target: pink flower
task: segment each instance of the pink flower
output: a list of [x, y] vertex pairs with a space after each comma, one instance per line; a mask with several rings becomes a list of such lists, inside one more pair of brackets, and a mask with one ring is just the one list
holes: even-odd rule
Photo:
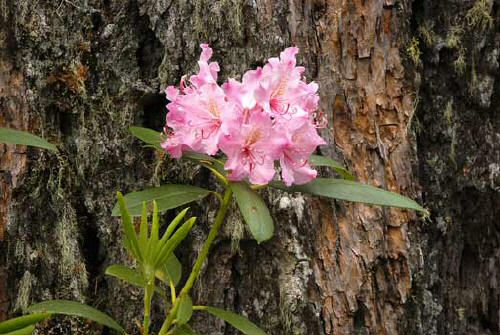
[[266, 184], [271, 181], [275, 173], [274, 162], [279, 156], [281, 147], [283, 144], [282, 139], [274, 134], [272, 121], [267, 114], [259, 110], [254, 110], [249, 115], [247, 122], [233, 121], [229, 127], [229, 134], [221, 137], [219, 145], [222, 151], [227, 155], [228, 159], [225, 165], [225, 169], [230, 171], [229, 176], [230, 180], [241, 180], [247, 177], [252, 184]]
[[171, 86], [166, 89], [167, 98], [172, 101], [166, 106], [169, 111], [167, 115], [167, 126], [171, 128], [172, 132], [162, 147], [175, 158], [180, 158], [184, 150], [192, 150], [213, 155], [218, 151], [218, 140], [223, 128], [223, 121], [231, 120], [232, 107], [227, 101], [224, 91], [215, 83], [217, 72], [214, 73], [210, 71], [218, 67], [217, 63], [207, 63], [213, 51], [206, 45], [201, 45], [203, 50], [199, 60], [200, 69], [199, 73], [191, 77], [192, 86], [187, 88], [182, 87], [183, 93]]
[[255, 93], [256, 89], [260, 86], [260, 80], [262, 77], [262, 68], [259, 67], [255, 70], [249, 70], [243, 75], [242, 84], [236, 80], [231, 78], [222, 86], [229, 100], [235, 103], [241, 112], [245, 109], [251, 109], [255, 107], [257, 103]]
[[319, 98], [316, 93], [318, 88], [317, 84], [313, 83], [307, 84], [301, 80], [301, 76], [305, 69], [302, 67], [296, 67], [296, 59], [295, 57], [298, 52], [298, 48], [293, 47], [285, 49], [280, 55], [280, 58], [273, 58], [269, 59], [269, 63], [265, 65], [263, 69], [259, 87], [256, 91], [257, 99], [262, 106], [271, 116], [278, 117], [282, 116], [289, 117], [301, 116], [312, 113], [316, 109]]
[[271, 58], [263, 68], [247, 71], [240, 82], [230, 78], [221, 88], [216, 84], [219, 67], [216, 62], [209, 63], [213, 51], [207, 44], [201, 44], [202, 50], [199, 61], [199, 72], [191, 77], [187, 87], [183, 76], [179, 89], [169, 86], [166, 90], [167, 98], [171, 101], [167, 106], [168, 112], [165, 133], [169, 133], [167, 140], [161, 145], [173, 158], [180, 158], [185, 150], [189, 150], [214, 155], [220, 150], [228, 157], [225, 166], [230, 180], [242, 180], [248, 178], [251, 184], [268, 184], [275, 175], [275, 161], [280, 160], [282, 178], [287, 185], [307, 183], [316, 177], [317, 172], [309, 166], [308, 159], [318, 146], [325, 143], [318, 134], [314, 123], [318, 122], [315, 114], [319, 103], [318, 86], [315, 82], [308, 83], [301, 77], [305, 68], [296, 66], [296, 56], [298, 49], [294, 47], [285, 49], [278, 58]]
[[282, 152], [280, 158], [280, 163], [282, 170], [282, 179], [288, 187], [294, 184], [305, 184], [316, 178], [317, 171], [310, 167], [308, 160], [312, 153], [316, 150], [317, 146], [325, 144], [325, 142], [318, 134], [316, 129], [308, 117], [304, 118], [296, 118], [289, 121], [282, 122], [279, 126], [282, 136], [286, 138], [286, 142], [282, 147]]
[[190, 77], [190, 81], [192, 85], [198, 88], [206, 84], [216, 84], [217, 76], [220, 69], [218, 64], [219, 63], [215, 62], [207, 63], [211, 57], [213, 52], [211, 48], [206, 44], [201, 44], [202, 52], [200, 56], [200, 60], [198, 61], [199, 69], [199, 73]]
[[231, 119], [231, 114], [234, 108], [225, 100], [225, 95], [221, 88], [214, 84], [207, 84], [196, 89], [191, 93], [184, 95], [178, 95], [175, 100], [168, 104], [167, 124], [173, 131], [173, 135], [168, 138], [164, 147], [174, 157], [179, 158], [179, 148], [182, 152], [187, 149], [214, 155], [218, 152], [218, 140], [223, 128], [223, 123]]

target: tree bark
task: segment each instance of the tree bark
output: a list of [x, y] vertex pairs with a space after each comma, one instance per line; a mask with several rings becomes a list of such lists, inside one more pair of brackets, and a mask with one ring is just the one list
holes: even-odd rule
[[[221, 67], [220, 78], [236, 77], [292, 44], [300, 48], [300, 62], [307, 67], [307, 78], [320, 84], [321, 109], [329, 118], [329, 127], [321, 132], [329, 143], [320, 153], [343, 161], [358, 179], [417, 199], [431, 210], [431, 216], [425, 220], [408, 211], [331, 201], [308, 196], [267, 190], [264, 194], [276, 221], [276, 236], [260, 246], [249, 237], [236, 210], [231, 213], [192, 296], [196, 304], [210, 304], [243, 313], [271, 334], [496, 334], [500, 333], [499, 212], [500, 147], [498, 101], [499, 5], [492, 0], [443, 1], [377, 0], [279, 0], [170, 1], [166, 0], [71, 0], [45, 1], [0, 1], [0, 125], [29, 130], [47, 138], [62, 148], [59, 156], [18, 146], [0, 146], [0, 320], [26, 310], [28, 304], [51, 298], [82, 300], [115, 316], [132, 333], [138, 333], [136, 324], [141, 318], [142, 292], [103, 274], [109, 264], [131, 261], [122, 248], [119, 221], [110, 217], [116, 190], [127, 192], [153, 185], [181, 182], [214, 188], [215, 180], [204, 169], [156, 156], [127, 133], [131, 124], [163, 129], [166, 101], [162, 89], [195, 70], [200, 43], [209, 42]], [[218, 204], [215, 198], [193, 206], [191, 211], [201, 219], [179, 252], [186, 275], [207, 233]], [[67, 319], [42, 326], [39, 334], [104, 334], [97, 326]], [[238, 334], [234, 329], [209, 316], [196, 313], [194, 327], [201, 334]], [[155, 304], [153, 328], [158, 327], [163, 306]], [[164, 214], [164, 223], [173, 215]]]

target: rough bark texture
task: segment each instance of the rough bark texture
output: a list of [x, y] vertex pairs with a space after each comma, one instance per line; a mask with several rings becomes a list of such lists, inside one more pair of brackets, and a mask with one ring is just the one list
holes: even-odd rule
[[[499, 56], [500, 9], [498, 1], [481, 0], [477, 1], [430, 1], [414, 2], [412, 28], [419, 40], [421, 53], [418, 76], [415, 81], [420, 82], [419, 101], [416, 124], [420, 184], [424, 191], [424, 198], [432, 213], [432, 220], [415, 227], [415, 240], [418, 247], [412, 251], [422, 254], [422, 264], [414, 271], [415, 283], [413, 291], [415, 298], [409, 302], [410, 316], [406, 325], [416, 334], [500, 334], [499, 242], [500, 226], [500, 183], [500, 124], [499, 101], [500, 97]], [[409, 53], [415, 55], [415, 50], [408, 48]]]
[[[15, 146], [0, 146], [0, 319], [23, 311], [30, 303], [53, 297], [82, 300], [115, 315], [133, 333], [137, 333], [136, 321], [141, 318], [141, 292], [102, 274], [108, 264], [130, 261], [121, 247], [119, 223], [110, 217], [115, 190], [129, 191], [166, 182], [187, 182], [213, 188], [214, 181], [205, 170], [156, 157], [128, 135], [129, 125], [142, 125], [158, 129], [163, 126], [166, 100], [161, 91], [168, 84], [177, 83], [183, 74], [194, 72], [201, 42], [211, 43], [222, 69], [221, 78], [235, 77], [292, 44], [301, 47], [300, 61], [308, 68], [307, 77], [320, 83], [322, 109], [331, 121], [323, 133], [330, 143], [321, 153], [344, 161], [359, 179], [420, 200], [433, 211], [429, 220], [419, 220], [413, 213], [274, 192], [264, 193], [277, 223], [276, 237], [260, 246], [249, 238], [237, 213], [230, 215], [194, 293], [194, 302], [227, 308], [243, 313], [272, 334], [491, 334], [500, 332], [499, 251], [499, 143], [498, 82], [499, 6], [491, 0], [460, 1], [360, 0], [255, 0], [188, 1], [148, 0], [61, 0], [56, 1], [0, 0], [0, 124], [41, 133], [62, 148], [60, 156]], [[179, 254], [187, 269], [204, 239], [218, 203], [213, 198], [192, 209], [201, 219]], [[197, 313], [194, 327], [202, 334], [236, 334], [235, 330], [208, 316]], [[89, 324], [72, 320], [40, 330], [41, 334], [90, 334]], [[160, 304], [154, 310], [161, 316]]]

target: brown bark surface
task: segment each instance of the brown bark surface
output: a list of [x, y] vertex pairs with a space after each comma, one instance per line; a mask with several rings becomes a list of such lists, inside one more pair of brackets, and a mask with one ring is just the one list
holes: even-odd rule
[[[242, 220], [235, 211], [230, 215], [194, 292], [195, 303], [213, 305], [243, 313], [272, 334], [495, 334], [499, 332], [498, 216], [499, 137], [498, 88], [498, 5], [489, 0], [464, 1], [322, 0], [290, 1], [252, 0], [128, 0], [0, 1], [0, 124], [41, 134], [62, 148], [58, 156], [34, 149], [0, 145], [0, 320], [23, 311], [33, 302], [53, 298], [79, 299], [109, 312], [134, 333], [140, 317], [142, 292], [103, 275], [106, 265], [131, 261], [121, 247], [119, 222], [110, 216], [116, 189], [126, 192], [164, 183], [184, 182], [214, 188], [215, 180], [203, 169], [157, 157], [128, 134], [127, 127], [136, 124], [161, 130], [165, 116], [163, 88], [195, 70], [200, 42], [210, 43], [221, 66], [220, 78], [236, 77], [292, 44], [301, 48], [300, 62], [307, 67], [307, 78], [320, 83], [321, 109], [329, 118], [329, 127], [321, 132], [329, 143], [320, 153], [343, 161], [359, 180], [415, 198], [433, 210], [429, 220], [424, 221], [411, 212], [348, 203], [274, 191], [264, 192], [276, 221], [276, 237], [258, 246], [244, 230]], [[191, 210], [201, 220], [179, 252], [186, 273], [204, 239], [218, 203], [211, 198]], [[87, 334], [100, 329], [79, 321], [69, 320], [40, 329], [40, 334]], [[201, 334], [236, 334], [235, 330], [213, 318], [196, 313], [194, 327]], [[157, 304], [154, 313], [161, 316], [163, 307]]]

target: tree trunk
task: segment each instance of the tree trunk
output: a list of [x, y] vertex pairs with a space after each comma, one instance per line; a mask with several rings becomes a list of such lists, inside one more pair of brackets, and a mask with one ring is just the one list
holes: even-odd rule
[[[182, 182], [214, 188], [215, 181], [204, 169], [155, 156], [129, 135], [128, 126], [140, 125], [160, 130], [164, 124], [166, 99], [161, 89], [178, 82], [183, 74], [195, 72], [200, 43], [209, 42], [222, 69], [220, 78], [234, 77], [294, 44], [300, 48], [300, 62], [307, 67], [307, 78], [320, 83], [321, 109], [329, 117], [329, 126], [321, 133], [329, 142], [320, 153], [343, 161], [359, 180], [416, 198], [432, 211], [429, 219], [418, 218], [413, 212], [346, 203], [274, 191], [264, 193], [277, 224], [275, 238], [259, 246], [250, 239], [236, 210], [230, 215], [205, 267], [203, 278], [195, 287], [194, 301], [243, 313], [272, 334], [498, 334], [500, 330], [500, 257], [499, 192], [500, 161], [498, 60], [499, 46], [499, 2], [491, 0], [444, 1], [376, 0], [255, 0], [178, 0], [69, 0], [47, 1], [0, 1], [0, 125], [33, 131], [59, 145], [60, 156], [18, 146], [0, 146], [0, 320], [26, 310], [31, 303], [53, 298], [82, 300], [112, 314], [134, 334], [141, 316], [142, 292], [103, 274], [109, 264], [130, 261], [122, 247], [119, 221], [109, 216], [117, 189], [126, 192], [152, 185]], [[179, 252], [186, 273], [207, 234], [218, 202], [211, 198], [191, 209], [201, 219]], [[82, 321], [68, 320], [47, 325], [39, 334], [102, 334], [99, 329]], [[194, 327], [201, 334], [238, 334], [235, 330], [213, 318], [196, 313]], [[155, 305], [155, 328], [162, 313], [161, 305]]]

